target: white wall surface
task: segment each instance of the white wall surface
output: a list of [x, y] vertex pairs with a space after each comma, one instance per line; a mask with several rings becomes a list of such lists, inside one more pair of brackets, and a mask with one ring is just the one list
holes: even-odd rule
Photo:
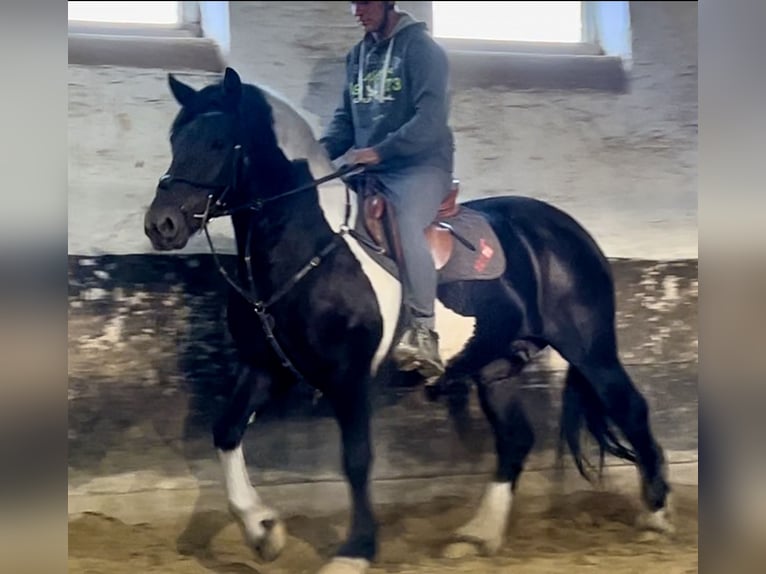
[[[666, 259], [697, 257], [697, 4], [692, 2], [632, 3], [631, 12], [634, 40], [630, 91], [626, 94], [560, 91], [510, 91], [499, 89], [455, 89], [451, 120], [457, 140], [457, 177], [461, 178], [464, 198], [510, 192], [545, 199], [570, 212], [588, 228], [610, 257]], [[69, 66], [69, 254], [143, 253], [152, 251], [142, 231], [143, 210], [151, 200], [156, 181], [170, 161], [167, 132], [177, 106], [168, 93], [165, 69]], [[318, 135], [338, 100], [345, 53], [360, 35], [346, 2], [237, 2], [230, 5], [231, 45], [229, 61], [247, 81], [269, 86], [299, 108]], [[215, 78], [215, 74], [185, 72], [180, 77], [199, 87]], [[223, 247], [230, 236], [228, 223], [220, 221], [213, 227]], [[186, 251], [207, 252], [203, 237], [191, 243]]]

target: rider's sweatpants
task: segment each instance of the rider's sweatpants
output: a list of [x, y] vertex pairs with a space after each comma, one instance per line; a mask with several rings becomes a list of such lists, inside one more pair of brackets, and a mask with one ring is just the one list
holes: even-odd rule
[[432, 329], [434, 328], [434, 303], [437, 285], [437, 274], [432, 257], [424, 236], [424, 230], [434, 219], [441, 203], [449, 193], [452, 177], [448, 171], [432, 166], [418, 166], [403, 168], [376, 174], [388, 191], [389, 198], [395, 207], [407, 275], [403, 282], [403, 295], [405, 305], [409, 306], [415, 320]]

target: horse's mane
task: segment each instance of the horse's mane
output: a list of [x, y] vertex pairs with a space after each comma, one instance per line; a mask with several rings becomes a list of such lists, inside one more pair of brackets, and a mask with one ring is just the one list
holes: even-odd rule
[[[302, 159], [308, 160], [313, 177], [322, 177], [335, 171], [335, 167], [318, 141], [308, 119], [286, 98], [270, 88], [242, 82], [237, 112], [240, 118], [242, 133], [246, 134], [247, 140], [240, 142], [252, 150], [258, 150], [257, 157], [265, 162], [271, 156], [270, 152], [280, 149], [289, 160]], [[224, 78], [217, 83], [209, 85], [197, 91], [190, 105], [181, 107], [170, 128], [170, 139], [184, 126], [202, 114], [217, 111], [232, 113], [234, 108], [224, 89]], [[332, 187], [340, 183], [333, 181], [324, 185]], [[337, 192], [328, 201], [334, 202]]]
[[265, 92], [252, 84], [241, 83], [241, 94], [236, 111], [225, 91], [221, 82], [204, 87], [197, 92], [192, 105], [184, 106], [179, 110], [170, 127], [171, 139], [178, 131], [201, 115], [212, 112], [238, 113], [242, 133], [246, 134], [249, 139], [245, 144], [252, 148], [259, 149], [274, 149], [277, 145], [277, 140], [274, 128], [274, 117], [271, 106], [266, 98]]

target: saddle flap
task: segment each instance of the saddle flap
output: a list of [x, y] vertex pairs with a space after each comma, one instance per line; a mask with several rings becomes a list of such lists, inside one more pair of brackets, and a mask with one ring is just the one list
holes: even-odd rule
[[381, 219], [385, 211], [385, 201], [383, 196], [375, 194], [366, 197], [364, 201], [364, 211], [366, 219]]
[[388, 246], [385, 240], [384, 222], [383, 221], [386, 210], [386, 204], [385, 199], [382, 195], [376, 194], [366, 195], [363, 201], [363, 220], [367, 232], [376, 243], [388, 251]]
[[[364, 215], [366, 220], [373, 220], [382, 219], [386, 209], [386, 202], [385, 198], [382, 194], [374, 192], [369, 192], [364, 198], [363, 205]], [[458, 180], [453, 180], [453, 184], [449, 193], [441, 203], [436, 216], [435, 220], [449, 218], [455, 216], [460, 208], [457, 202], [457, 198], [459, 190], [459, 184]]]
[[443, 268], [449, 260], [452, 255], [454, 244], [454, 239], [449, 230], [434, 225], [430, 225], [425, 232], [426, 237], [434, 263], [436, 269], [439, 270]]
[[459, 210], [459, 206], [456, 202], [459, 191], [459, 180], [453, 179], [449, 194], [447, 196], [442, 202], [437, 213], [437, 219], [446, 219], [455, 216]]
[[[374, 178], [367, 178], [362, 187], [362, 219], [368, 235], [389, 254], [397, 260], [400, 255], [400, 250], [398, 230], [395, 224], [387, 219], [391, 214], [391, 206], [387, 206], [387, 201], [385, 196], [378, 188]], [[442, 269], [447, 263], [452, 255], [454, 247], [454, 239], [450, 231], [435, 224], [441, 220], [452, 218], [460, 212], [460, 207], [457, 201], [460, 185], [459, 179], [452, 179], [449, 193], [441, 203], [434, 221], [424, 231], [425, 236], [437, 270]]]

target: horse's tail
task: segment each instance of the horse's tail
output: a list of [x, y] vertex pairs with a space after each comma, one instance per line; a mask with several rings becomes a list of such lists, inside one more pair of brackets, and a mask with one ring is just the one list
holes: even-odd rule
[[583, 452], [581, 441], [583, 426], [588, 432], [595, 440], [599, 450], [598, 478], [601, 479], [604, 463], [604, 455], [607, 453], [633, 463], [637, 463], [637, 456], [634, 450], [622, 443], [611, 426], [603, 405], [592, 387], [575, 366], [570, 366], [563, 389], [559, 444], [559, 456], [563, 455], [564, 445], [568, 446], [580, 475], [590, 482], [594, 482], [592, 472], [594, 468]]

